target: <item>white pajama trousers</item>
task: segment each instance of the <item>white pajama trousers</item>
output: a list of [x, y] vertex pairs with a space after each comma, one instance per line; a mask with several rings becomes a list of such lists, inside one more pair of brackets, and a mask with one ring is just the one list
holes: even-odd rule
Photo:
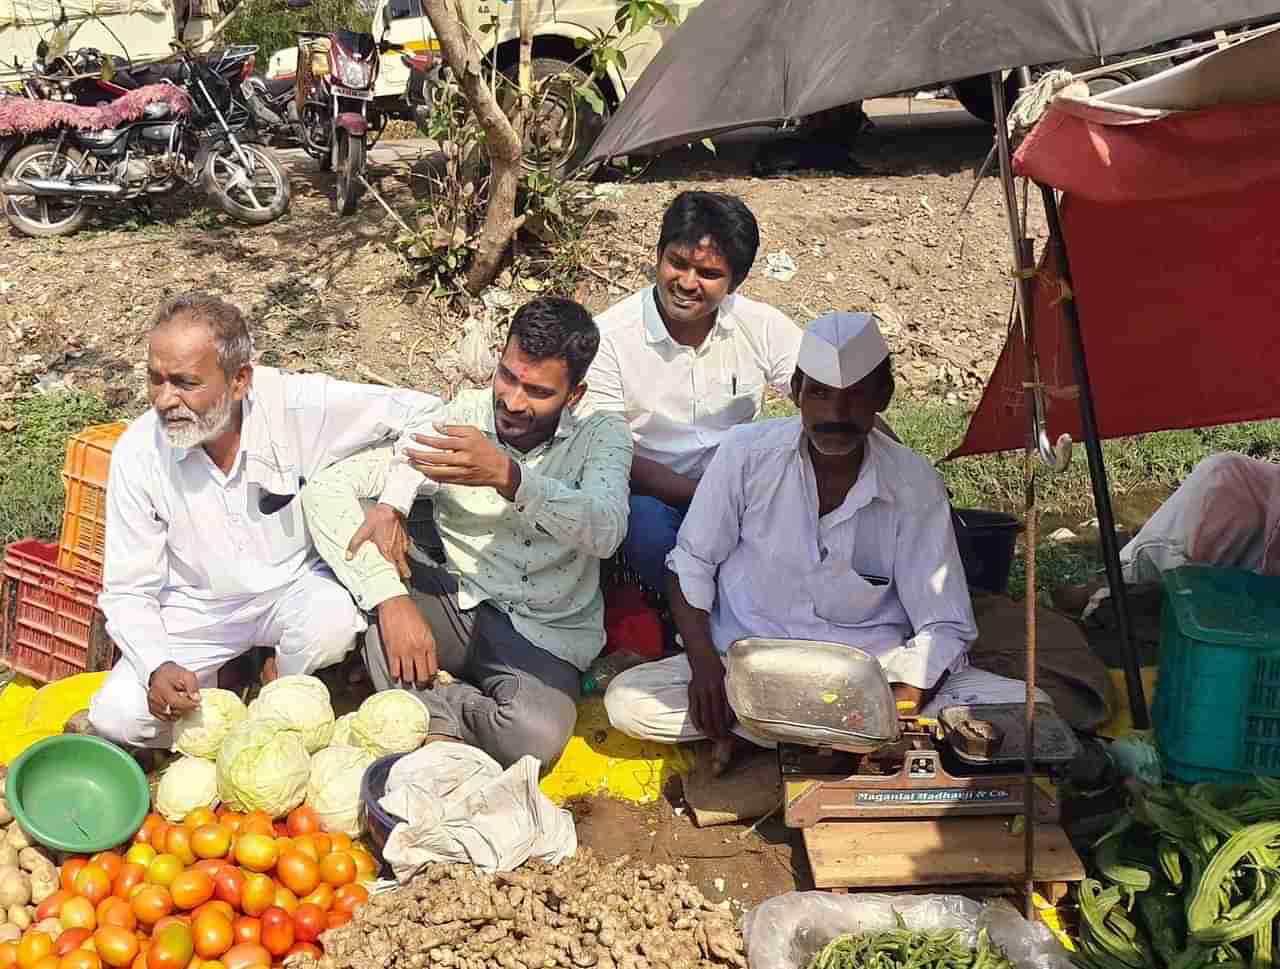
[[[605, 697], [606, 709], [612, 726], [633, 738], [668, 744], [691, 742], [706, 738], [694, 725], [689, 713], [688, 687], [693, 676], [686, 653], [664, 659], [636, 666], [618, 675], [608, 687]], [[1016, 703], [1025, 701], [1025, 683], [970, 667], [950, 676], [921, 713], [925, 716], [936, 716], [945, 706], [982, 703]], [[732, 729], [735, 734], [761, 747], [774, 748], [774, 742], [751, 734], [736, 724]], [[1048, 702], [1048, 696], [1037, 689], [1038, 702]]]
[[[316, 567], [284, 589], [233, 604], [212, 602], [198, 612], [189, 606], [160, 608], [170, 643], [172, 661], [193, 672], [202, 688], [216, 686], [218, 672], [222, 666], [256, 646], [275, 647], [279, 675], [310, 673], [342, 661], [355, 645], [355, 638], [368, 625], [347, 591], [326, 568]], [[113, 669], [89, 706], [90, 723], [99, 734], [115, 742], [140, 747], [171, 748], [172, 724], [153, 717], [148, 708], [147, 691], [131, 661], [124, 658]]]

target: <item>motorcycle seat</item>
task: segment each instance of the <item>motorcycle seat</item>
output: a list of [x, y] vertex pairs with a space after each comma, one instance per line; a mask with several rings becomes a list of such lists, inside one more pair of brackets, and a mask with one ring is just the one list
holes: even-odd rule
[[274, 78], [268, 77], [263, 78], [264, 85], [269, 95], [276, 97], [293, 90], [295, 86], [295, 76], [287, 76]]
[[171, 85], [152, 85], [131, 91], [116, 100], [96, 107], [82, 106], [63, 102], [16, 97], [0, 99], [0, 134], [33, 133], [61, 127], [90, 131], [106, 131], [143, 118], [149, 105], [166, 104], [177, 114], [187, 114], [190, 109], [190, 101], [185, 91]]

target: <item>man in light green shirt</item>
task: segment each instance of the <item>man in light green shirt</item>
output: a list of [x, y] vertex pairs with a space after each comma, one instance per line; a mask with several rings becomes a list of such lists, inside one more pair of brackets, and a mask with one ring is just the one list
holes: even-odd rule
[[[376, 688], [412, 688], [430, 709], [432, 736], [465, 741], [485, 750], [506, 767], [528, 753], [550, 768], [573, 731], [581, 675], [605, 644], [598, 563], [613, 554], [626, 534], [632, 442], [625, 420], [613, 413], [578, 414], [575, 408], [586, 389], [584, 377], [600, 341], [590, 313], [570, 300], [546, 297], [532, 301], [516, 313], [491, 389], [462, 391], [433, 426], [410, 428], [395, 448], [376, 448], [335, 464], [309, 482], [301, 496], [316, 547], [363, 609], [377, 616], [366, 636], [365, 659]], [[416, 495], [430, 495], [444, 563], [434, 562], [409, 543], [404, 524]], [[456, 680], [432, 685], [441, 668]], [[366, 516], [360, 500], [381, 497]]]

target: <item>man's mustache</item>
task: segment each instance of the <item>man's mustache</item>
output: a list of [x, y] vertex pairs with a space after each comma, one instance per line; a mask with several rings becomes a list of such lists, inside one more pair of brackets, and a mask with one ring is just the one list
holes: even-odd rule
[[863, 433], [863, 428], [857, 424], [844, 422], [825, 422], [814, 425], [813, 431], [816, 433], [827, 434], [856, 434]]

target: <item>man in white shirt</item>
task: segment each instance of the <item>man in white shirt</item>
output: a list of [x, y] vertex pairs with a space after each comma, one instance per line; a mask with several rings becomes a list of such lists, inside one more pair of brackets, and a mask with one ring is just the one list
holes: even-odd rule
[[952, 527], [948, 497], [942, 481], [929, 462], [876, 428], [876, 419], [890, 404], [894, 386], [888, 349], [871, 314], [836, 314], [814, 321], [804, 335], [791, 391], [801, 414], [734, 429], [724, 441], [703, 478], [668, 560], [668, 594], [685, 653], [621, 673], [606, 692], [606, 705], [613, 726], [634, 737], [672, 743], [709, 737], [716, 741], [712, 769], [724, 770], [733, 750], [731, 733], [768, 747], [736, 726], [725, 695], [723, 655], [734, 641], [751, 636], [819, 640], [857, 646], [880, 658], [898, 700], [933, 710], [945, 703], [1017, 699], [1016, 684], [1003, 678], [967, 668], [966, 654], [976, 635], [970, 598]]
[[664, 215], [658, 244], [656, 282], [600, 314], [601, 346], [587, 377], [587, 407], [623, 414], [635, 438], [628, 533], [623, 548], [627, 562], [651, 588], [662, 589], [666, 558], [697, 486], [723, 437], [735, 426], [757, 419], [767, 385], [785, 392], [794, 369], [802, 331], [781, 311], [736, 293], [751, 269], [760, 243], [755, 217], [741, 200], [731, 196], [705, 192], [685, 192], [676, 197]]
[[109, 632], [123, 656], [91, 703], [89, 715], [93, 730], [112, 741], [138, 747], [170, 747], [173, 721], [199, 705], [199, 688], [214, 685], [221, 666], [255, 646], [274, 646], [278, 674], [308, 673], [343, 660], [366, 623], [350, 597], [319, 559], [306, 529], [300, 502], [293, 501], [303, 483], [338, 459], [431, 419], [442, 403], [431, 395], [339, 382], [322, 375], [291, 375], [251, 364], [252, 341], [243, 316], [236, 307], [204, 294], [190, 294], [168, 301], [159, 311], [148, 342], [148, 387], [152, 410], [132, 423], [113, 449], [107, 492], [106, 549], [101, 604]]

